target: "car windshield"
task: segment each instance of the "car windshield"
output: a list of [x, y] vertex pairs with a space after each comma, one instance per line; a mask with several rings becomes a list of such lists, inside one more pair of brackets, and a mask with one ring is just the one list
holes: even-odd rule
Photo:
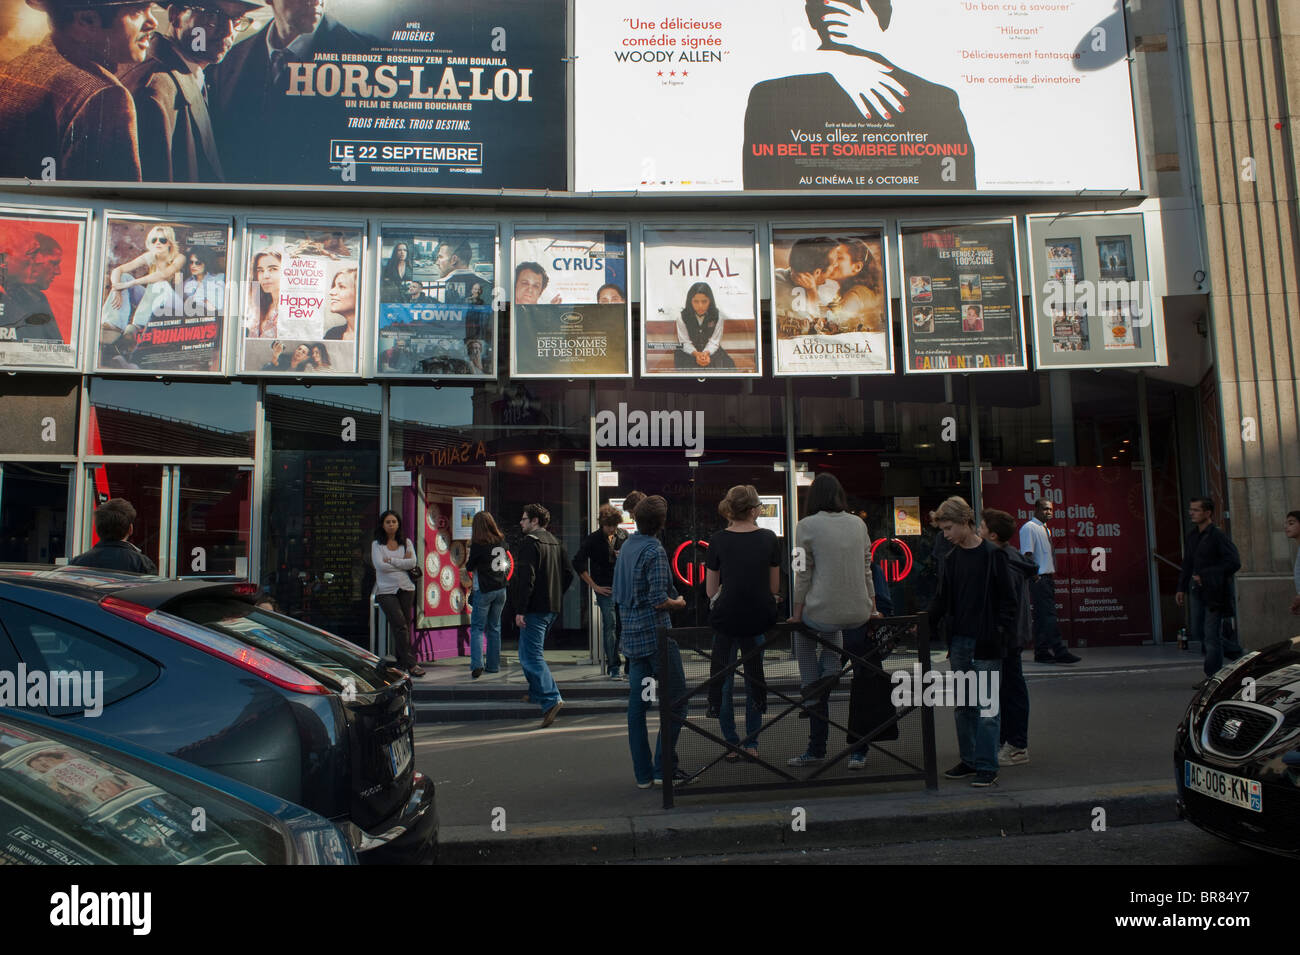
[[0, 864], [282, 864], [287, 860], [284, 838], [268, 817], [260, 818], [210, 789], [125, 754], [46, 733], [28, 724], [0, 718]]
[[398, 671], [381, 669], [378, 658], [352, 643], [289, 617], [259, 608], [234, 597], [205, 595], [171, 601], [160, 609], [188, 621], [219, 632], [274, 655], [308, 673], [334, 689], [341, 689], [350, 677], [358, 692], [373, 692], [401, 679]]

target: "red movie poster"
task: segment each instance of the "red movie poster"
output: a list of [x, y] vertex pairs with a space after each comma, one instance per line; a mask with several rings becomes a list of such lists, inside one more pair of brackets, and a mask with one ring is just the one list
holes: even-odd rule
[[85, 218], [37, 214], [0, 214], [0, 367], [60, 370], [77, 367], [77, 342]]

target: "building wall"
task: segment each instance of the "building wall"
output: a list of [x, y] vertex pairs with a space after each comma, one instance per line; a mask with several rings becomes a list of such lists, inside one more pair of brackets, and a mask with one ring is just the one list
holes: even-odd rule
[[1300, 102], [1300, 4], [1283, 0], [1182, 0], [1181, 7], [1205, 225], [1211, 328], [1223, 413], [1230, 528], [1244, 561], [1238, 584], [1241, 616], [1250, 621], [1254, 645], [1291, 636], [1300, 630], [1287, 610], [1293, 587], [1291, 572], [1294, 549], [1281, 530], [1286, 511], [1300, 507], [1300, 391], [1296, 372], [1300, 359], [1300, 291], [1298, 287], [1297, 149], [1300, 145], [1296, 109]]

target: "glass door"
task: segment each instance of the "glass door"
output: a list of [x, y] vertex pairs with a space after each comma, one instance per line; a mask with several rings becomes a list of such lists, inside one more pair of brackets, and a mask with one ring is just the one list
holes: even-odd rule
[[0, 465], [0, 564], [54, 564], [66, 558], [68, 518], [73, 500], [70, 493], [73, 464], [33, 462], [11, 462]]

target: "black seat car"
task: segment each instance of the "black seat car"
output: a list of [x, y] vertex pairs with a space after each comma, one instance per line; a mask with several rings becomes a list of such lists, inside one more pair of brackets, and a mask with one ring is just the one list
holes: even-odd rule
[[[255, 586], [247, 583], [176, 581], [79, 568], [47, 571], [0, 571], [0, 673], [26, 674], [23, 698], [7, 700], [0, 678], [0, 702], [72, 721], [85, 721], [96, 730], [189, 761], [305, 807], [335, 822], [364, 862], [429, 861], [436, 852], [437, 818], [433, 783], [414, 769], [412, 688], [408, 675], [355, 645], [293, 619], [254, 607]], [[42, 677], [46, 685], [43, 699], [32, 693]]]
[[1174, 758], [1180, 814], [1205, 831], [1251, 847], [1293, 857], [1300, 857], [1300, 636], [1248, 654], [1221, 670], [1201, 686], [1177, 729]]

